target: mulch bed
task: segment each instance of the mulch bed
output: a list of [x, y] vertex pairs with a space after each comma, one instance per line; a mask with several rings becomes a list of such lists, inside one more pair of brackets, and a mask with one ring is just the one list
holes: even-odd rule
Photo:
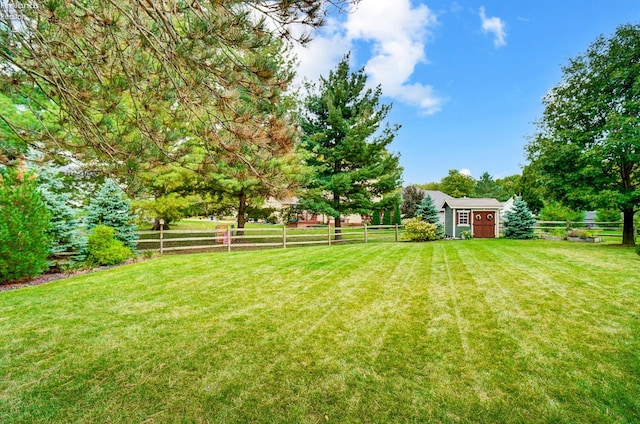
[[60, 272], [55, 268], [46, 273], [39, 276], [29, 278], [27, 277], [12, 281], [0, 282], [0, 292], [32, 286], [34, 286], [59, 280], [75, 276], [112, 268], [132, 263], [142, 261], [141, 257], [135, 259], [131, 259], [119, 265], [95, 267], [97, 268], [78, 270], [70, 273]]

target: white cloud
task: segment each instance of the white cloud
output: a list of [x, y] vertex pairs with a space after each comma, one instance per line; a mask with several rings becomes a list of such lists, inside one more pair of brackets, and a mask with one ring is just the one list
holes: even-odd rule
[[471, 176], [472, 174], [470, 170], [466, 168], [464, 168], [460, 170], [459, 173], [466, 176]]
[[504, 21], [497, 17], [486, 17], [485, 7], [481, 7], [479, 12], [482, 24], [482, 28], [483, 32], [488, 33], [492, 33], [494, 36], [494, 47], [500, 47], [506, 45], [506, 25]]
[[346, 52], [353, 49], [356, 42], [363, 41], [371, 46], [370, 58], [364, 67], [372, 86], [381, 85], [384, 95], [418, 108], [425, 114], [432, 114], [440, 110], [443, 99], [437, 96], [433, 87], [422, 82], [412, 81], [416, 65], [427, 62], [425, 48], [430, 31], [438, 23], [435, 15], [425, 4], [412, 8], [410, 0], [368, 0], [360, 3], [355, 11], [347, 15], [346, 22], [331, 21], [307, 48], [295, 48], [300, 60], [299, 77], [305, 77], [315, 81], [319, 75], [326, 75]]

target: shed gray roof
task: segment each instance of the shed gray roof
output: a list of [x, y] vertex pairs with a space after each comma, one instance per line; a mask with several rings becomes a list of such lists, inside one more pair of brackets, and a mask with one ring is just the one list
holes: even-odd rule
[[491, 198], [453, 198], [447, 199], [444, 203], [453, 209], [460, 209], [464, 208], [475, 209], [485, 208], [490, 209], [501, 209], [502, 205], [497, 199]]
[[442, 209], [444, 206], [444, 202], [447, 200], [454, 199], [454, 198], [440, 191], [436, 190], [422, 190], [422, 191], [425, 195], [430, 195], [433, 200], [435, 205], [437, 209]]

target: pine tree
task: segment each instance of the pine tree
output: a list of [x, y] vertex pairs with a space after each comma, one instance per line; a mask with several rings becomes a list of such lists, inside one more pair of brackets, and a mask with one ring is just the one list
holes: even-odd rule
[[444, 230], [442, 225], [439, 219], [439, 213], [433, 200], [431, 196], [427, 194], [424, 198], [416, 210], [416, 216], [422, 218], [426, 222], [433, 224], [437, 226], [436, 234], [438, 238], [444, 238]]
[[307, 153], [306, 163], [314, 169], [301, 203], [305, 209], [334, 217], [338, 235], [342, 216], [355, 213], [368, 215], [375, 207], [374, 200], [395, 191], [401, 184], [401, 169], [398, 155], [390, 153], [387, 149], [397, 133], [399, 126], [391, 126], [384, 122], [392, 106], [380, 104], [381, 86], [371, 89], [367, 87], [367, 78], [364, 68], [351, 73], [349, 65], [349, 56], [346, 56], [327, 77], [321, 77], [318, 85], [310, 85], [301, 116], [301, 127], [303, 131], [301, 146]]
[[529, 239], [533, 238], [534, 231], [533, 226], [535, 223], [535, 218], [533, 217], [526, 204], [522, 199], [517, 199], [514, 203], [513, 209], [506, 214], [505, 219], [505, 227], [504, 234], [506, 238], [517, 239]]
[[107, 179], [94, 198], [90, 201], [86, 223], [87, 229], [90, 230], [98, 225], [102, 225], [110, 227], [114, 229], [116, 238], [121, 241], [128, 247], [135, 249], [136, 245], [135, 241], [138, 237], [131, 209], [131, 204], [124, 193], [113, 180]]

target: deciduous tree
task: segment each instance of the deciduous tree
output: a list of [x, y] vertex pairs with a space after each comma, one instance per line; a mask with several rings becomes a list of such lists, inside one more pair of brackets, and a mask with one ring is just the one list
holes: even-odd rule
[[402, 196], [401, 213], [404, 218], [412, 218], [416, 216], [416, 211], [418, 207], [421, 203], [424, 198], [424, 192], [414, 185], [409, 185], [411, 186], [404, 187], [402, 191]]
[[455, 169], [451, 169], [445, 177], [441, 181], [439, 190], [453, 197], [459, 198], [464, 197], [472, 197], [473, 195], [476, 182], [474, 178], [468, 175], [464, 175]]
[[585, 53], [569, 60], [569, 64], [563, 67], [563, 80], [548, 92], [543, 101], [545, 107], [543, 115], [538, 124], [538, 131], [527, 146], [528, 157], [535, 165], [547, 193], [573, 207], [583, 209], [616, 207], [623, 213], [623, 245], [634, 245], [633, 217], [640, 206], [640, 25], [622, 25], [609, 38], [601, 36], [590, 45]]

